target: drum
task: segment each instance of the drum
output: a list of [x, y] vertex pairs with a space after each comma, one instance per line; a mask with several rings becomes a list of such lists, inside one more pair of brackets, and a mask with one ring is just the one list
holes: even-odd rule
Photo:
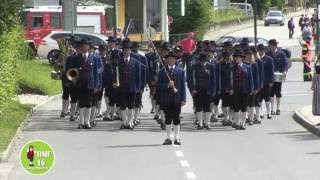
[[274, 75], [274, 82], [281, 82], [285, 80], [285, 78], [284, 74], [279, 72], [275, 72]]

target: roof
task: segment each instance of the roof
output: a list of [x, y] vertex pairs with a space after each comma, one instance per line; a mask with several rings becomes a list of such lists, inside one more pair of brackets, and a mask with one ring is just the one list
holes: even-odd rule
[[[33, 12], [62, 12], [62, 6], [36, 6], [38, 7], [30, 8], [25, 8], [24, 11]], [[103, 6], [77, 6], [77, 11], [80, 12], [100, 12], [104, 14], [105, 12], [105, 7]]]

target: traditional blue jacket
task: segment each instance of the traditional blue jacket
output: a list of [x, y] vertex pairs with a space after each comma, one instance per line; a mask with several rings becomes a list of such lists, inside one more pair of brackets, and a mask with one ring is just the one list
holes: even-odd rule
[[259, 59], [257, 59], [256, 62], [258, 66], [259, 72], [259, 81], [258, 85], [259, 89], [262, 89], [264, 85], [264, 67], [263, 62]]
[[161, 70], [159, 74], [159, 78], [157, 82], [157, 90], [158, 88], [161, 92], [161, 96], [160, 103], [165, 106], [166, 105], [167, 105], [173, 101], [176, 104], [181, 104], [181, 102], [186, 102], [186, 88], [185, 81], [186, 83], [185, 75], [185, 71], [179, 67], [175, 66], [174, 73], [175, 88], [178, 90], [177, 93], [174, 93], [174, 99], [172, 99], [172, 93], [168, 88], [169, 81], [164, 69]]
[[252, 70], [250, 66], [246, 64], [243, 63], [240, 68], [241, 72], [243, 77], [240, 89], [239, 89], [237, 84], [240, 83], [237, 81], [238, 71], [237, 72], [238, 66], [239, 65], [235, 64], [231, 73], [231, 87], [235, 92], [236, 93], [238, 92], [250, 94], [251, 93], [254, 91], [254, 86], [253, 81]]
[[[129, 92], [132, 93], [136, 93], [140, 92], [141, 88], [141, 66], [139, 60], [136, 59], [132, 53], [131, 52], [130, 59], [128, 65], [128, 71], [129, 75], [128, 78]], [[126, 68], [125, 61], [123, 55], [121, 55], [119, 61], [118, 60], [119, 72], [120, 88], [125, 88], [123, 80], [126, 72]]]
[[200, 81], [202, 81], [203, 80], [201, 74], [202, 73], [206, 73], [206, 74], [208, 77], [208, 81], [206, 85], [207, 96], [208, 95], [215, 96], [216, 94], [217, 86], [215, 65], [212, 63], [207, 63], [203, 65], [200, 64], [202, 63], [197, 63], [192, 66], [191, 71], [192, 74], [188, 80], [188, 86], [191, 93], [194, 90], [198, 91], [201, 90], [202, 86], [201, 88]]
[[134, 57], [138, 60], [139, 60], [141, 68], [141, 92], [144, 89], [148, 81], [148, 72], [149, 74], [148, 62], [147, 58], [143, 55], [138, 53], [134, 53], [133, 51], [132, 56]]
[[254, 88], [255, 91], [259, 89], [259, 78], [260, 80], [259, 73], [258, 65], [255, 61], [254, 63], [249, 63], [251, 64], [244, 63], [251, 67], [252, 71], [253, 82]]
[[228, 62], [221, 61], [221, 62], [217, 64], [217, 74], [218, 89], [218, 93], [220, 94], [227, 91], [231, 89], [231, 70], [232, 72], [231, 64], [232, 63]]
[[276, 52], [277, 53], [274, 53], [270, 51], [266, 54], [269, 56], [272, 58], [273, 58], [274, 64], [274, 72], [279, 72], [284, 73], [282, 72], [287, 72], [289, 67], [289, 60], [286, 56], [285, 52], [283, 52], [279, 47]]
[[272, 83], [274, 80], [274, 62], [272, 58], [270, 56], [266, 55], [265, 56], [261, 58], [261, 60], [263, 63], [264, 73], [263, 80], [264, 84]]

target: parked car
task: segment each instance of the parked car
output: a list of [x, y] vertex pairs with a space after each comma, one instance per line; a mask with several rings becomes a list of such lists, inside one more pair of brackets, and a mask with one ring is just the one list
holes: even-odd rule
[[278, 25], [283, 26], [284, 24], [284, 17], [282, 11], [270, 11], [267, 13], [267, 17], [266, 15], [264, 23], [265, 26], [269, 26], [271, 24], [280, 24]]
[[240, 10], [245, 14], [247, 10], [247, 15], [249, 16], [253, 16], [253, 9], [252, 4], [246, 3], [230, 3], [231, 7], [236, 8], [234, 9], [238, 9]]
[[[70, 31], [53, 31], [42, 40], [41, 41], [37, 51], [39, 57], [46, 58], [47, 58], [50, 64], [53, 64], [56, 59], [58, 58], [59, 52], [59, 47], [57, 42], [56, 39], [61, 38], [71, 37], [72, 36], [72, 32]], [[88, 39], [94, 45], [107, 45], [107, 41], [108, 37], [104, 35], [82, 32], [73, 32], [75, 40]]]
[[[243, 39], [244, 38], [248, 38], [249, 40], [249, 46], [254, 46], [254, 37], [243, 37], [227, 36], [223, 36], [221, 37], [216, 41], [217, 47], [218, 45], [217, 49], [218, 51], [222, 49], [223, 44], [226, 42], [230, 42], [232, 46], [234, 46], [241, 43]], [[257, 37], [257, 44], [264, 44], [266, 47], [268, 44], [268, 40], [260, 37]]]

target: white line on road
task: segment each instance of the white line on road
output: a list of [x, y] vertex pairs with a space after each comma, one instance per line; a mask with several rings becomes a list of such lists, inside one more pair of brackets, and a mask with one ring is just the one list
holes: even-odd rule
[[190, 166], [187, 160], [180, 160], [180, 163], [182, 167], [189, 167]]
[[177, 157], [184, 157], [184, 155], [182, 151], [175, 151]]
[[287, 97], [298, 96], [307, 96], [312, 94], [284, 94], [283, 96]]
[[186, 172], [187, 178], [190, 179], [196, 179], [196, 177], [194, 173], [192, 172]]

